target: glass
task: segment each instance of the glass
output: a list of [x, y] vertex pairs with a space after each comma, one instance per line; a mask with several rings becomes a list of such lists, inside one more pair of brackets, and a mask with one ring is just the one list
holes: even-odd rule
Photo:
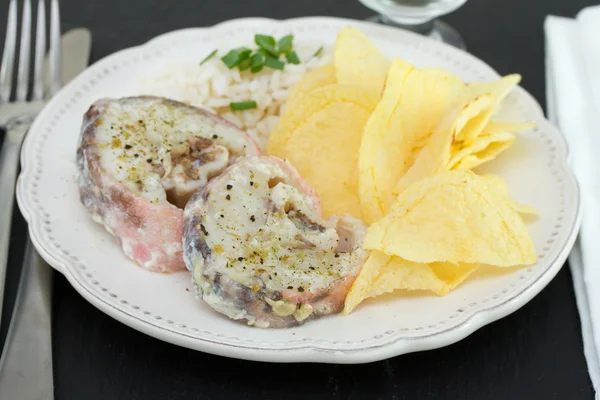
[[458, 32], [447, 24], [435, 19], [455, 10], [464, 4], [467, 0], [359, 0], [362, 4], [378, 13], [378, 16], [370, 19], [383, 24], [395, 26], [428, 36], [436, 40], [442, 41], [465, 50], [465, 44]]

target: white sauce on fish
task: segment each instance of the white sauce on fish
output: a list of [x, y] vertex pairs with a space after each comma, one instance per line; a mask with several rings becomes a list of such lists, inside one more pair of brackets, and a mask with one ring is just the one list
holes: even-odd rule
[[[344, 277], [352, 270], [356, 270], [357, 263], [364, 256], [363, 252], [335, 252], [340, 245], [340, 237], [336, 228], [337, 219], [326, 221], [316, 214], [314, 201], [294, 187], [270, 177], [277, 176], [286, 176], [287, 172], [277, 165], [270, 163], [253, 163], [250, 169], [233, 165], [228, 171], [226, 180], [222, 177], [213, 183], [201, 224], [195, 228], [206, 233], [204, 240], [216, 255], [213, 259], [215, 270], [225, 271], [230, 278], [246, 286], [251, 286], [259, 275], [269, 290], [297, 289], [303, 291], [320, 290], [333, 281]], [[194, 213], [193, 205], [189, 204], [186, 213]], [[201, 274], [202, 270], [198, 268], [194, 273]], [[304, 224], [312, 225], [309, 230]]]
[[[138, 193], [147, 200], [153, 203], [167, 203], [167, 190], [175, 190], [182, 193], [190, 193], [206, 184], [208, 179], [216, 175], [228, 165], [233, 157], [243, 155], [247, 152], [257, 154], [259, 150], [250, 148], [249, 139], [240, 134], [239, 129], [222, 123], [213, 118], [198, 118], [198, 110], [173, 105], [164, 101], [155, 101], [147, 100], [142, 108], [137, 102], [112, 102], [108, 104], [103, 116], [95, 122], [97, 127], [96, 141], [101, 159], [101, 165], [111, 176], [131, 190]], [[190, 138], [198, 138], [211, 141], [211, 143], [202, 143], [202, 147], [194, 157], [189, 157], [191, 150]], [[207, 158], [199, 163], [194, 158]], [[236, 154], [230, 154], [228, 148], [233, 150]]]

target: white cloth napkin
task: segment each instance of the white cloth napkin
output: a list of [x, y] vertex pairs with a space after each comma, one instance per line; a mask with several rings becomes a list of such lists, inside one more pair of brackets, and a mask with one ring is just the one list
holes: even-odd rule
[[567, 139], [570, 150], [570, 162], [579, 182], [584, 216], [578, 239], [569, 257], [577, 303], [580, 315], [585, 355], [591, 380], [596, 392], [596, 399], [599, 399], [600, 376], [600, 302], [600, 5], [583, 9], [575, 19], [548, 16], [545, 22], [546, 53], [547, 106], [549, 119], [559, 127]]

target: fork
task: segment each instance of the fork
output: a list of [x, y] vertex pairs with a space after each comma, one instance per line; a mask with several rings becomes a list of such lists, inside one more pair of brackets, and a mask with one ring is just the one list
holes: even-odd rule
[[[36, 116], [45, 104], [45, 100], [54, 95], [61, 88], [60, 73], [60, 24], [58, 0], [51, 0], [49, 65], [48, 67], [50, 83], [49, 88], [45, 91], [43, 79], [44, 59], [46, 48], [46, 23], [45, 0], [38, 0], [34, 57], [33, 90], [28, 96], [29, 85], [30, 57], [32, 40], [31, 35], [31, 25], [32, 13], [31, 0], [24, 0], [22, 10], [20, 46], [16, 88], [12, 88], [13, 72], [15, 62], [17, 31], [17, 0], [10, 1], [4, 50], [0, 70], [0, 128], [5, 129], [6, 133], [0, 156], [0, 316], [1, 316], [10, 233], [16, 179], [19, 162], [20, 148], [27, 131]], [[14, 101], [11, 101], [11, 95], [14, 90]]]

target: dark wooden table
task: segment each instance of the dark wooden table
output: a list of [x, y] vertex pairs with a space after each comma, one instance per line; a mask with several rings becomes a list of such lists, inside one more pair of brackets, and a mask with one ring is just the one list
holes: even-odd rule
[[[515, 313], [476, 332], [461, 342], [445, 348], [397, 357], [386, 361], [362, 365], [275, 365], [227, 359], [188, 350], [153, 339], [113, 320], [83, 300], [61, 275], [56, 274], [53, 313], [53, 341], [56, 400], [134, 399], [331, 399], [593, 399], [593, 392], [583, 354], [579, 319], [575, 303], [570, 272], [566, 265], [553, 281], [531, 302]], [[247, 16], [263, 16], [275, 18], [321, 15], [363, 19], [371, 13], [356, 0], [176, 0], [61, 0], [63, 30], [86, 25], [93, 33], [92, 61], [124, 48], [140, 44], [161, 33], [180, 28], [211, 25], [224, 20]], [[520, 72], [523, 76], [522, 85], [545, 105], [543, 20], [547, 14], [573, 17], [581, 8], [598, 2], [590, 0], [472, 0], [445, 19], [462, 33], [470, 52], [487, 62], [501, 73]], [[21, 262], [26, 225], [16, 210], [12, 237], [5, 318], [10, 312]], [[8, 0], [0, 0], [0, 43], [3, 43]], [[5, 336], [7, 322], [4, 318], [0, 338]]]

